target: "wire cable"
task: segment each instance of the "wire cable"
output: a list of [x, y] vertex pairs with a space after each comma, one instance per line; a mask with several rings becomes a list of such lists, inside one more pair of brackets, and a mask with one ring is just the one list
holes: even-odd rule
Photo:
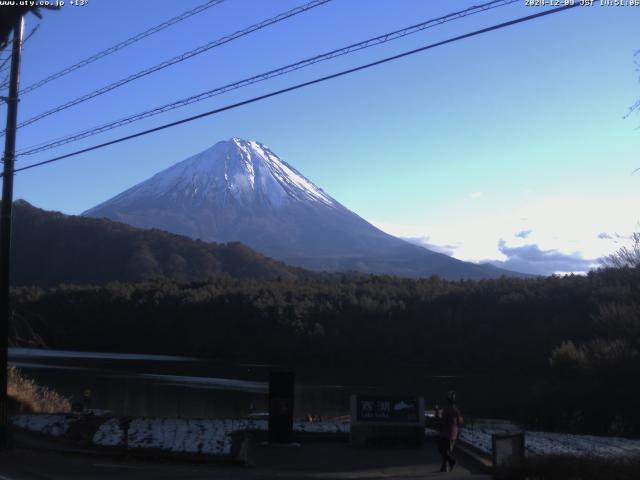
[[303, 60], [254, 76], [220, 87], [210, 90], [114, 121], [76, 133], [28, 147], [19, 152], [17, 157], [35, 154], [89, 137], [179, 108], [198, 102], [244, 87], [295, 71], [315, 64], [404, 37], [463, 17], [514, 3], [521, 0], [494, 0], [487, 3], [469, 8], [385, 34]]
[[40, 26], [40, 23], [38, 23], [24, 39], [23, 38], [22, 45], [23, 47], [30, 38], [36, 33]]
[[204, 45], [158, 64], [154, 66], [138, 72], [94, 91], [76, 98], [59, 106], [44, 112], [18, 124], [18, 128], [32, 124], [42, 119], [106, 93], [124, 85], [168, 67], [181, 62], [212, 49], [262, 29], [319, 6], [326, 4], [333, 0], [312, 0], [312, 1], [268, 19]]
[[0, 62], [0, 73], [8, 69], [10, 65], [11, 54], [10, 54]]
[[7, 73], [4, 77], [4, 78], [0, 84], [0, 90], [3, 89], [9, 85], [9, 73]]
[[441, 46], [472, 37], [532, 20], [580, 6], [579, 3], [568, 5], [530, 15], [454, 37], [386, 58], [336, 73], [298, 84], [266, 94], [209, 111], [126, 136], [43, 161], [13, 170], [15, 173], [48, 164], [129, 140], [193, 121], [202, 118], [210, 116], [269, 98], [353, 73], [367, 69]]
[[[9, 69], [10, 65], [10, 61], [12, 57], [11, 50], [12, 49], [8, 48], [7, 56], [0, 62], [0, 73], [4, 72], [4, 71]], [[23, 47], [30, 38], [35, 34], [41, 24], [39, 22], [31, 31], [22, 41], [22, 45]], [[0, 88], [2, 88], [6, 85], [8, 85], [8, 81], [1, 83]], [[9, 75], [7, 72], [7, 79]]]
[[41, 80], [22, 89], [18, 94], [23, 95], [39, 88], [72, 72], [120, 50], [137, 42], [145, 38], [161, 31], [175, 24], [185, 20], [225, 1], [226, 0], [209, 0], [209, 1], [168, 20], [160, 24], [148, 29], [113, 46], [99, 52], [57, 72]]
[[[30, 38], [35, 34], [41, 24], [39, 22], [31, 31], [22, 41], [22, 48]], [[8, 70], [11, 64], [4, 65], [11, 60], [11, 53], [2, 62], [0, 65], [0, 74], [6, 70]], [[2, 82], [0, 82], [0, 90], [5, 88], [9, 86], [9, 82], [10, 72], [7, 72]]]

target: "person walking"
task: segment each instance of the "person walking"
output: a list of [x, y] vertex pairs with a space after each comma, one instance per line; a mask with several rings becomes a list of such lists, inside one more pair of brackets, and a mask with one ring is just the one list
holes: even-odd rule
[[441, 472], [447, 472], [447, 463], [451, 472], [456, 462], [453, 454], [454, 447], [459, 433], [459, 427], [463, 420], [459, 409], [456, 403], [456, 393], [450, 390], [447, 394], [447, 405], [441, 410], [441, 420], [439, 446], [439, 452], [442, 457]]

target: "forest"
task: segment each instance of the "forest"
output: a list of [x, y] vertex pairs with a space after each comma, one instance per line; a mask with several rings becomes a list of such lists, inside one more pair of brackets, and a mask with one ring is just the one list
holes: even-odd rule
[[58, 349], [158, 353], [285, 364], [321, 365], [338, 369], [347, 365], [408, 365], [429, 371], [456, 374], [532, 378], [527, 391], [517, 396], [517, 413], [527, 424], [550, 430], [640, 435], [640, 415], [638, 411], [640, 360], [640, 267], [602, 268], [585, 276], [555, 276], [525, 279], [511, 278], [475, 281], [446, 281], [435, 277], [417, 280], [355, 274], [325, 274], [296, 279], [240, 280], [224, 277], [195, 282], [179, 282], [165, 279], [135, 283], [109, 283], [101, 286], [63, 285], [51, 288], [21, 287], [13, 289], [13, 344], [39, 344]]
[[282, 278], [291, 280], [310, 275], [307, 271], [293, 267], [267, 257], [238, 242], [222, 243], [213, 243], [201, 241], [155, 229], [141, 229], [105, 219], [98, 219], [67, 215], [37, 208], [22, 200], [14, 202], [12, 234], [11, 285], [27, 285], [54, 286], [63, 282], [78, 284], [102, 284], [112, 281], [135, 282], [159, 278], [168, 278], [183, 282], [218, 277], [272, 279]]

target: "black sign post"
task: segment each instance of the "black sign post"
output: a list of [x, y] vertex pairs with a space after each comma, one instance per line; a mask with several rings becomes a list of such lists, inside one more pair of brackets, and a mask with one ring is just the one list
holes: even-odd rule
[[269, 441], [272, 443], [290, 443], [292, 439], [293, 427], [294, 385], [294, 374], [290, 371], [282, 371], [280, 372], [271, 372], [269, 380], [269, 420], [268, 429]]

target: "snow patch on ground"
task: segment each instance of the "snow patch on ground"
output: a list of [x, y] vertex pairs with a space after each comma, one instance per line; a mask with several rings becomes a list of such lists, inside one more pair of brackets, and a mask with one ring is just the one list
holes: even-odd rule
[[293, 426], [293, 430], [296, 432], [319, 433], [350, 433], [350, 424], [345, 422], [320, 421], [316, 422], [294, 421]]
[[268, 431], [268, 419], [239, 419], [233, 421], [232, 427], [234, 432], [249, 431]]
[[64, 415], [19, 415], [11, 417], [11, 422], [16, 426], [36, 432], [42, 433], [56, 437], [58, 437], [64, 434], [68, 431], [71, 422], [75, 421], [75, 418]]
[[492, 453], [492, 441], [491, 436], [493, 432], [490, 433], [484, 430], [472, 428], [461, 428], [459, 434], [459, 440], [471, 445], [490, 456]]
[[[134, 449], [157, 449], [174, 452], [220, 456], [231, 455], [233, 433], [247, 431], [267, 431], [269, 422], [264, 419], [248, 419], [228, 420], [140, 418], [133, 418], [126, 433], [118, 418], [108, 418], [98, 429], [93, 437], [93, 444], [100, 446], [125, 446]], [[527, 431], [525, 435], [525, 447], [528, 455], [566, 454], [580, 456], [594, 456], [602, 458], [627, 458], [640, 456], [640, 439], [635, 439]], [[11, 417], [11, 422], [18, 427], [56, 437], [64, 435], [78, 418], [71, 415], [20, 415]], [[488, 455], [492, 453], [492, 434], [515, 430], [501, 425], [483, 424], [464, 426], [460, 431], [460, 440], [477, 448]], [[316, 422], [294, 421], [293, 428], [296, 433], [349, 433], [351, 425], [347, 422], [325, 421]], [[425, 428], [425, 436], [438, 436], [437, 430]]]
[[[543, 432], [525, 431], [525, 447], [527, 455], [540, 455], [563, 454], [579, 456], [593, 456], [601, 458], [625, 458], [636, 457], [640, 455], [640, 440], [629, 439], [617, 437], [606, 437]], [[505, 429], [496, 429], [484, 426], [480, 427], [470, 426], [460, 429], [460, 440], [472, 445], [488, 455], [492, 454], [492, 434], [505, 432]]]
[[124, 432], [120, 425], [118, 418], [111, 418], [100, 426], [93, 437], [93, 443], [97, 445], [106, 446], [120, 446], [123, 442], [124, 436]]
[[[188, 419], [134, 418], [129, 425], [126, 441], [128, 448], [157, 449], [174, 452], [220, 456], [230, 455], [232, 444], [232, 434], [236, 432], [249, 431], [268, 431], [268, 421], [263, 419], [216, 420]], [[111, 418], [100, 426], [93, 438], [93, 444], [101, 446], [123, 446], [125, 441], [125, 434], [117, 418]], [[349, 423], [343, 422], [314, 422], [294, 421], [293, 428], [295, 432], [320, 433], [348, 433], [350, 429]]]
[[166, 451], [210, 455], [229, 455], [231, 451], [231, 445], [232, 421], [227, 420], [175, 419], [152, 419], [136, 418], [131, 421], [128, 433], [127, 443], [129, 448], [161, 449]]

